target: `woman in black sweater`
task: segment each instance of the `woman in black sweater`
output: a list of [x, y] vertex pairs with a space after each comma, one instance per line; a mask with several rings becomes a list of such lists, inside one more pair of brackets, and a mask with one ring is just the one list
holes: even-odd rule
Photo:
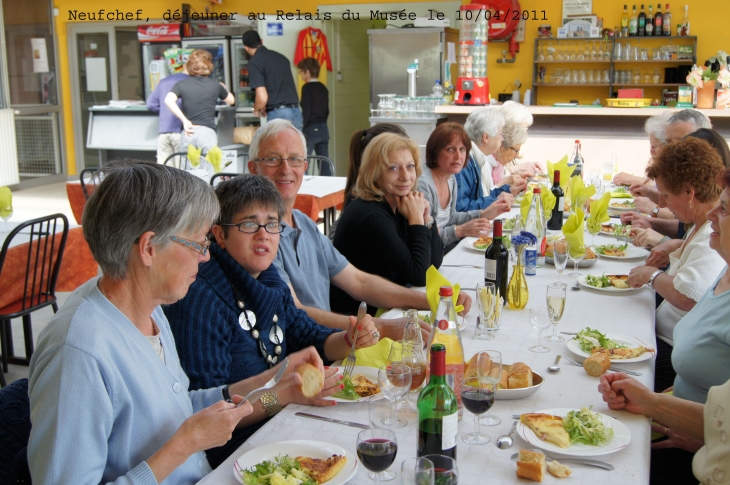
[[[432, 265], [438, 268], [443, 260], [443, 244], [431, 217], [429, 205], [421, 193], [415, 191], [418, 178], [421, 174], [418, 147], [412, 140], [390, 133], [385, 133], [374, 138], [365, 150], [359, 176], [354, 189], [355, 197], [340, 218], [333, 245], [355, 266], [362, 271], [381, 276], [400, 285], [425, 286], [427, 269]], [[351, 313], [356, 311], [359, 303], [334, 286], [331, 286], [331, 307], [334, 312]], [[369, 311], [372, 315], [376, 309], [369, 307]]]

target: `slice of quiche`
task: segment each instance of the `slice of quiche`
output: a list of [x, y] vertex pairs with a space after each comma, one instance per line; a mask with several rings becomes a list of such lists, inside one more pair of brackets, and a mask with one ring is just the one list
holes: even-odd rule
[[628, 281], [628, 275], [606, 275], [610, 282], [613, 287], [621, 289], [626, 289], [630, 288]]
[[318, 484], [323, 484], [336, 476], [346, 463], [347, 459], [345, 455], [333, 455], [326, 459], [303, 457], [296, 457], [303, 471], [317, 481]]
[[356, 374], [350, 379], [355, 389], [355, 392], [361, 397], [367, 397], [376, 394], [380, 392], [379, 386], [361, 374]]
[[603, 352], [607, 353], [611, 359], [631, 359], [636, 358], [642, 355], [646, 352], [654, 352], [654, 349], [650, 349], [643, 346], [639, 346], [632, 348], [622, 348], [608, 349], [596, 348], [592, 349], [592, 353]]
[[570, 444], [570, 437], [563, 425], [563, 419], [560, 417], [542, 413], [531, 413], [527, 414], [521, 414], [520, 421], [533, 431], [541, 440], [551, 442], [563, 448], [567, 448]]

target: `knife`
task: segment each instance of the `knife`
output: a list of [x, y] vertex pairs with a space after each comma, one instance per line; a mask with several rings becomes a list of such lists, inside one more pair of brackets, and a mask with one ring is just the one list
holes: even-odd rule
[[354, 422], [347, 421], [335, 419], [307, 413], [301, 412], [296, 412], [295, 415], [298, 416], [313, 419], [344, 425], [358, 428], [363, 429], [370, 429], [370, 426]]
[[558, 333], [560, 333], [566, 335], [577, 335], [577, 333], [575, 332], [566, 332], [562, 331]]

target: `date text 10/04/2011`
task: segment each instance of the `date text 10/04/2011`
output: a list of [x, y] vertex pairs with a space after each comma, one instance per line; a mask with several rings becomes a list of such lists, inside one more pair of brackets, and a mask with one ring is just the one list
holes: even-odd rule
[[508, 21], [511, 20], [515, 21], [524, 20], [538, 20], [547, 21], [546, 10], [524, 10], [508, 9], [505, 11], [477, 10], [456, 10], [456, 20], [478, 21], [480, 18], [488, 20]]

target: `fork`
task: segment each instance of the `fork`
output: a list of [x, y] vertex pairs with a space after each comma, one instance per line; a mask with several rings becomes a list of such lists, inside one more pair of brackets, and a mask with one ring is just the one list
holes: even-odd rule
[[[626, 370], [620, 368], [614, 367], [609, 367], [609, 371], [610, 370], [617, 372], [623, 372], [629, 375], [636, 376], [641, 376], [642, 374], [638, 372]], [[583, 363], [569, 356], [566, 356], [566, 360], [572, 364], [576, 366], [581, 366], [584, 364]]]
[[[608, 470], [614, 470], [615, 468], [612, 464], [596, 460], [585, 459], [567, 458], [559, 458], [559, 462], [566, 462], [585, 465], [590, 466], [601, 468]], [[532, 451], [542, 453], [546, 458], [551, 460], [555, 460], [556, 458], [552, 456], [547, 454], [544, 450], [539, 450], [533, 449]], [[511, 456], [512, 461], [518, 458], [518, 454], [516, 453]]]
[[255, 396], [254, 402], [258, 400], [264, 392], [273, 387], [280, 381], [288, 367], [289, 362], [287, 357], [282, 362], [281, 366], [274, 377], [261, 387], [254, 390], [248, 393], [243, 400], [236, 405], [236, 408], [240, 406], [251, 399]]
[[343, 360], [344, 368], [343, 377], [349, 377], [353, 370], [356, 362], [355, 349], [356, 342], [358, 337], [359, 327], [360, 323], [365, 315], [367, 309], [367, 305], [365, 302], [361, 302], [358, 310], [357, 321], [357, 325], [355, 331], [354, 337], [352, 343], [352, 347], [350, 352], [344, 361]]

